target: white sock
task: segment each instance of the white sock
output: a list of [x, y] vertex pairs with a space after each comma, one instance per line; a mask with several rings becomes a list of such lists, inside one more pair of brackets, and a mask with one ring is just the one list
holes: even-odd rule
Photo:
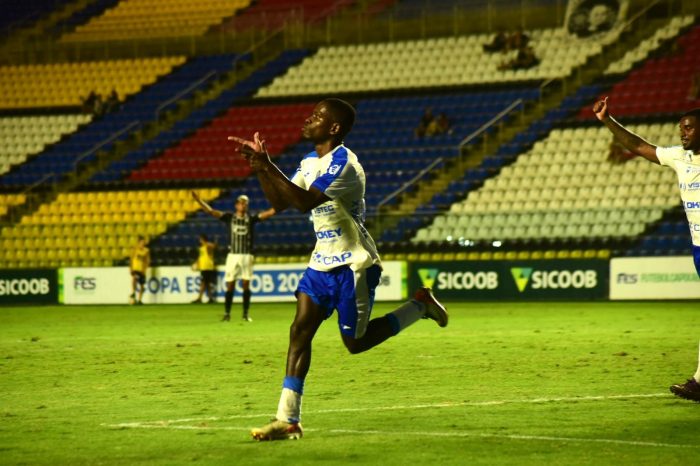
[[411, 300], [403, 304], [398, 308], [387, 315], [391, 322], [395, 335], [399, 333], [402, 330], [411, 325], [424, 316], [426, 311], [426, 305], [415, 300]]
[[287, 388], [283, 388], [279, 402], [276, 417], [279, 420], [291, 423], [296, 423], [300, 422], [300, 414], [301, 410], [302, 394], [299, 393]]
[[696, 382], [700, 382], [700, 349], [699, 347], [698, 365], [697, 371], [696, 372], [693, 377], [694, 378]]

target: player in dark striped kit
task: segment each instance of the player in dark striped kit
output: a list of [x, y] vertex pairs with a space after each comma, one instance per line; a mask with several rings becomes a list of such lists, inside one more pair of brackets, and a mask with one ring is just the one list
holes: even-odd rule
[[220, 211], [211, 208], [196, 192], [192, 190], [192, 196], [202, 207], [204, 211], [228, 225], [230, 237], [230, 248], [226, 261], [224, 280], [226, 284], [225, 303], [225, 312], [222, 321], [230, 321], [230, 313], [232, 305], [236, 281], [241, 278], [242, 286], [243, 320], [250, 322], [249, 310], [251, 297], [250, 284], [254, 259], [253, 253], [254, 235], [254, 226], [257, 222], [267, 219], [276, 213], [272, 208], [252, 216], [248, 212], [249, 198], [245, 195], [237, 196], [234, 213]]

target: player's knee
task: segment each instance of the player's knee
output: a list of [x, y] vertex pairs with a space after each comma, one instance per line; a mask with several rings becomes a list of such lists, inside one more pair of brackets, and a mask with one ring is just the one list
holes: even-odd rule
[[346, 348], [350, 354], [357, 354], [362, 352], [365, 350], [364, 345], [361, 344], [359, 340], [347, 336], [343, 336], [343, 342]]

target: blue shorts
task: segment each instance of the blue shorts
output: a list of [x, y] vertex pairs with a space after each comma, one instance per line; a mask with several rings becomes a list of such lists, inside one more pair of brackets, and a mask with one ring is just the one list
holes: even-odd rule
[[296, 293], [303, 292], [322, 308], [326, 320], [336, 308], [338, 312], [338, 323], [341, 334], [356, 338], [360, 338], [365, 334], [374, 302], [375, 293], [381, 274], [381, 269], [377, 264], [365, 269], [354, 271], [348, 266], [342, 266], [327, 272], [322, 272], [307, 268], [298, 286]]
[[694, 262], [697, 274], [700, 278], [700, 246], [697, 246], [693, 245], [693, 252]]

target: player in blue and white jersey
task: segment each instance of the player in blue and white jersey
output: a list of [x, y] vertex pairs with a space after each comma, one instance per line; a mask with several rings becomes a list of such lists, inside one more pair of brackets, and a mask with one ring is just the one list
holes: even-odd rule
[[241, 144], [241, 150], [256, 173], [267, 198], [277, 213], [291, 206], [303, 212], [311, 212], [317, 241], [307, 268], [296, 291], [297, 303], [296, 315], [291, 326], [285, 378], [276, 416], [270, 424], [251, 432], [255, 440], [276, 440], [302, 437], [301, 404], [304, 382], [310, 366], [312, 341], [320, 325], [336, 310], [341, 338], [350, 353], [361, 353], [381, 343], [421, 318], [433, 318], [442, 328], [448, 324], [447, 310], [434, 298], [429, 288], [420, 288], [412, 299], [387, 315], [370, 320], [375, 292], [382, 271], [380, 258], [373, 240], [363, 225], [365, 209], [365, 173], [355, 154], [342, 143], [355, 121], [355, 109], [348, 103], [339, 99], [326, 99], [318, 104], [303, 125], [302, 135], [314, 144], [315, 150], [305, 155], [291, 181], [272, 163], [257, 132], [251, 142], [235, 137], [229, 138]]
[[[593, 110], [597, 117], [629, 151], [652, 162], [673, 168], [678, 177], [681, 199], [683, 203], [689, 224], [693, 248], [694, 265], [700, 277], [700, 107], [687, 112], [680, 117], [679, 124], [681, 145], [670, 147], [658, 147], [646, 141], [642, 138], [626, 129], [608, 113], [607, 98], [594, 104]], [[669, 390], [677, 396], [694, 401], [700, 402], [700, 354], [698, 360], [698, 368], [694, 376], [685, 383], [672, 385]]]

